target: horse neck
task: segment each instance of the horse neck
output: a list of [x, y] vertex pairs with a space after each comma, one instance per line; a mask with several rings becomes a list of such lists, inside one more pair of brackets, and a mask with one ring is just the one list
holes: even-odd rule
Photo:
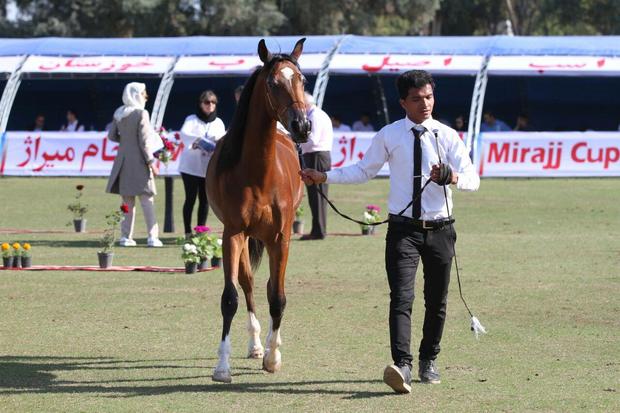
[[274, 167], [275, 163], [275, 154], [277, 130], [276, 121], [271, 114], [266, 97], [263, 92], [264, 88], [258, 87], [254, 92], [250, 101], [251, 110], [247, 117], [243, 140], [243, 148], [241, 158], [242, 163], [249, 167], [245, 169], [255, 176], [259, 175], [262, 170], [266, 175], [270, 169]]

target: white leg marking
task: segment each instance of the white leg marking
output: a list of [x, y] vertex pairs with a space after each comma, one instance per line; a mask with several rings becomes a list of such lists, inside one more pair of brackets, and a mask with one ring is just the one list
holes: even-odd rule
[[258, 359], [263, 357], [264, 353], [263, 345], [262, 347], [261, 343], [260, 338], [261, 329], [260, 324], [253, 312], [248, 312], [248, 317], [247, 330], [249, 334], [248, 354], [248, 358]]
[[273, 321], [274, 320], [270, 319], [269, 333], [266, 340], [266, 344], [265, 355], [263, 359], [263, 368], [268, 371], [272, 373], [278, 371], [281, 367], [281, 354], [279, 348], [282, 343], [280, 333], [280, 329], [273, 330]]
[[229, 360], [231, 352], [230, 336], [228, 334], [225, 339], [226, 340], [221, 341], [218, 351], [219, 360], [212, 377], [213, 380], [228, 383], [232, 382]]

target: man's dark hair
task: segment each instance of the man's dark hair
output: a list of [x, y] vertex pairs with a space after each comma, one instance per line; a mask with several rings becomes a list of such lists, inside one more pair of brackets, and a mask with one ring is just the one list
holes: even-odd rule
[[396, 80], [396, 84], [398, 91], [400, 99], [406, 99], [410, 89], [413, 88], [421, 88], [428, 84], [430, 84], [433, 90], [435, 89], [435, 84], [431, 74], [423, 70], [410, 70], [398, 76]]

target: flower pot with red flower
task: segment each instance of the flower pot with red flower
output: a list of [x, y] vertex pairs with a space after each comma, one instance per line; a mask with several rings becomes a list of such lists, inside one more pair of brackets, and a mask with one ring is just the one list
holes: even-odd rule
[[6, 242], [5, 242], [1, 244], [1, 248], [3, 263], [4, 268], [11, 268], [13, 263], [13, 257], [10, 244]]
[[83, 194], [84, 185], [77, 185], [76, 188], [77, 192], [75, 196], [75, 200], [68, 205], [67, 209], [73, 213], [73, 223], [75, 232], [86, 232], [86, 219], [83, 217], [88, 210], [88, 205], [82, 203], [81, 198]]
[[100, 242], [102, 249], [97, 253], [100, 268], [109, 268], [112, 264], [114, 254], [113, 249], [116, 238], [117, 231], [124, 214], [128, 213], [129, 209], [128, 204], [122, 204], [119, 209], [112, 212], [106, 215], [106, 222], [107, 226], [100, 240]]
[[205, 270], [210, 268], [210, 264], [213, 253], [211, 245], [210, 234], [210, 228], [207, 226], [197, 225], [194, 229], [195, 234], [191, 236], [189, 240], [191, 244], [195, 245], [200, 259], [198, 266], [198, 270]]
[[362, 221], [364, 223], [361, 227], [362, 235], [371, 235], [375, 233], [375, 225], [370, 225], [381, 221], [381, 216], [379, 215], [380, 211], [380, 207], [371, 204], [366, 206], [366, 210], [364, 211]]
[[29, 268], [32, 266], [31, 245], [28, 243], [24, 243], [22, 247], [21, 254], [21, 262], [22, 268]]

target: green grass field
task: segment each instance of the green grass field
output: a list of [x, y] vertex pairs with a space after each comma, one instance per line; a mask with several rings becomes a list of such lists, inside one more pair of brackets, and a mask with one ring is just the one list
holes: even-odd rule
[[[247, 343], [245, 305], [241, 305], [233, 324], [233, 385], [211, 382], [221, 330], [220, 301], [224, 275], [220, 269], [195, 275], [175, 274], [102, 272], [0, 271], [0, 412], [107, 412], [274, 411], [278, 412], [391, 411], [456, 412], [495, 411], [620, 411], [620, 196], [618, 179], [552, 180], [483, 180], [480, 192], [455, 194], [459, 258], [465, 298], [490, 333], [476, 342], [469, 330], [468, 314], [459, 299], [454, 270], [447, 320], [439, 363], [443, 384], [434, 387], [415, 383], [411, 395], [395, 395], [382, 382], [382, 370], [390, 361], [387, 321], [388, 289], [383, 267], [384, 227], [373, 237], [358, 236], [359, 228], [330, 213], [328, 221], [329, 238], [319, 242], [293, 242], [287, 273], [287, 306], [282, 328], [283, 371], [275, 374], [262, 373], [260, 361], [244, 359]], [[96, 265], [97, 243], [106, 213], [119, 206], [119, 198], [104, 193], [105, 179], [4, 178], [0, 180], [0, 241], [29, 241], [33, 246], [34, 264]], [[162, 234], [164, 249], [116, 249], [115, 264], [181, 266], [180, 249], [173, 240], [183, 232], [181, 217], [182, 189], [177, 179], [175, 191], [176, 234]], [[385, 208], [388, 180], [375, 180], [363, 186], [332, 186], [329, 194], [344, 212], [359, 216], [368, 202]], [[65, 225], [71, 218], [66, 208], [78, 183], [86, 184], [84, 199], [89, 205], [87, 234], [77, 234]], [[258, 316], [265, 334], [268, 323], [265, 287], [268, 261], [264, 260], [257, 277]], [[419, 275], [414, 306], [413, 349], [419, 344], [423, 306]], [[145, 244], [144, 220], [139, 210], [136, 225], [138, 243]], [[163, 224], [163, 181], [158, 181], [157, 211]], [[41, 232], [18, 235], [10, 229], [29, 229]], [[208, 224], [219, 230], [222, 226], [210, 215]], [[306, 230], [309, 226], [309, 211], [306, 207]]]

